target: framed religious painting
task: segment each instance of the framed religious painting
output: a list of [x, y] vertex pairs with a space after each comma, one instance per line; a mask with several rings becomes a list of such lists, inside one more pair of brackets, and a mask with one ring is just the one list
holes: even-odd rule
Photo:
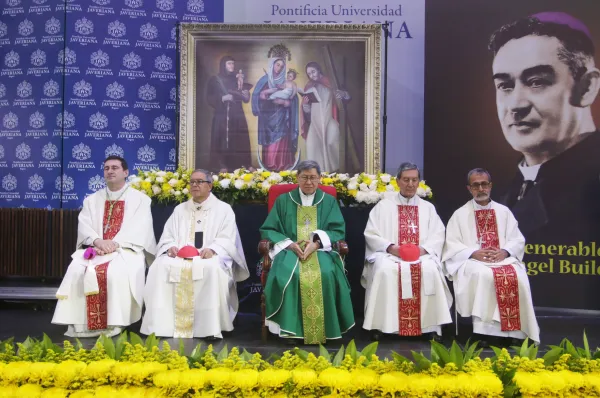
[[203, 168], [213, 171], [232, 171], [240, 167], [278, 171], [293, 169], [300, 160], [315, 160], [325, 172], [374, 173], [380, 169], [380, 146], [381, 40], [382, 30], [380, 25], [300, 24], [276, 25], [184, 24], [181, 28], [179, 165], [188, 168]]

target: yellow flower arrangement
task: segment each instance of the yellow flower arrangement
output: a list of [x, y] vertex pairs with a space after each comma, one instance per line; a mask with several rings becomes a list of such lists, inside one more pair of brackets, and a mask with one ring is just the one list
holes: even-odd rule
[[[269, 189], [272, 185], [281, 184], [297, 183], [295, 171], [272, 172], [260, 169], [253, 171], [238, 169], [230, 173], [221, 173], [213, 175], [213, 191], [220, 199], [230, 203], [243, 201], [266, 202]], [[399, 188], [394, 177], [386, 173], [369, 174], [365, 173], [356, 174], [352, 176], [342, 173], [321, 173], [321, 184], [335, 187], [338, 193], [338, 197], [345, 205], [368, 204], [376, 204], [387, 192], [398, 192]], [[180, 168], [173, 172], [169, 172], [157, 170], [151, 171], [138, 171], [136, 175], [131, 175], [130, 182], [132, 187], [144, 193], [159, 203], [180, 203], [189, 199], [190, 195], [189, 179], [192, 171]], [[417, 190], [417, 196], [429, 200], [433, 197], [432, 189], [422, 180]]]

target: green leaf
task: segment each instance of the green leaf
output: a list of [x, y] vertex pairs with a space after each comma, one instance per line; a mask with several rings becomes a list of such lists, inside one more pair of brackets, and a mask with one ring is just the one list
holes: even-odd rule
[[298, 357], [304, 361], [307, 361], [308, 359], [308, 355], [309, 353], [307, 351], [299, 349], [300, 348], [295, 347], [293, 351]]
[[185, 347], [183, 341], [183, 339], [180, 339], [179, 342], [178, 352], [180, 356], [185, 356]]
[[358, 358], [358, 354], [356, 348], [356, 346], [354, 340], [351, 340], [346, 349], [346, 355], [350, 355], [355, 363]]
[[249, 353], [245, 348], [240, 356], [241, 359], [247, 362], [248, 362], [253, 359], [253, 355]]
[[[431, 342], [432, 361], [436, 362], [442, 367], [451, 361], [451, 356], [449, 352], [443, 345], [433, 340]], [[434, 360], [433, 355], [435, 354], [440, 360]]]
[[529, 349], [529, 356], [528, 356], [530, 360], [534, 360], [537, 359], [538, 353], [539, 348], [536, 346], [532, 344]]
[[581, 357], [573, 345], [568, 339], [566, 342], [566, 353], [571, 354], [571, 355], [574, 359], [578, 359]]
[[395, 362], [402, 363], [407, 362], [411, 362], [408, 358], [404, 356], [393, 351], [392, 352], [392, 357]]
[[483, 352], [483, 348], [479, 348], [481, 349], [475, 351], [472, 358], [478, 358], [480, 357], [482, 352]]
[[[476, 351], [475, 351], [478, 344], [478, 342], [474, 342], [473, 344], [469, 345], [468, 341], [465, 347], [464, 359], [464, 363], [466, 363], [470, 360], [474, 358], [479, 356], [480, 355], [476, 355]], [[481, 352], [480, 350], [479, 353]]]
[[12, 337], [0, 343], [0, 353], [6, 352], [6, 346], [13, 347], [14, 349], [14, 337]]
[[190, 355], [191, 358], [195, 360], [199, 360], [203, 357], [204, 353], [204, 351], [202, 348], [202, 343], [198, 343]]
[[560, 358], [564, 351], [563, 348], [559, 347], [555, 347], [550, 350], [543, 356], [545, 366], [549, 366], [551, 365]]
[[281, 355], [274, 353], [273, 352], [266, 360], [266, 361], [272, 363], [276, 361], [281, 359]]
[[529, 342], [528, 338], [525, 338], [520, 349], [520, 356], [523, 357], [528, 357], [529, 355]]
[[518, 396], [519, 389], [518, 386], [514, 385], [504, 386], [504, 398], [512, 398]]
[[431, 361], [425, 357], [422, 353], [416, 353], [415, 351], [411, 351], [412, 355], [415, 360], [416, 366], [418, 370], [424, 370], [429, 369], [431, 365]]
[[373, 342], [368, 345], [362, 350], [361, 355], [366, 357], [367, 361], [371, 361], [371, 359], [372, 355], [376, 354], [376, 353], [378, 346], [378, 342], [376, 341], [374, 342]]
[[109, 337], [104, 336], [106, 335], [102, 335], [103, 339], [102, 343], [107, 354], [110, 359], [116, 359], [115, 356], [115, 346], [112, 339]]
[[145, 341], [145, 348], [149, 351], [151, 351], [153, 347], [158, 347], [159, 343], [159, 339], [156, 337], [154, 333], [153, 333], [147, 337]]
[[332, 362], [333, 366], [337, 366], [336, 367], [341, 365], [343, 361], [345, 352], [344, 345], [342, 345], [339, 350], [334, 357], [334, 358]]
[[319, 352], [320, 356], [324, 357], [329, 362], [331, 362], [331, 356], [326, 348], [319, 344]]
[[75, 338], [75, 343], [76, 341], [75, 347], [76, 351], [78, 351], [82, 349], [83, 349], [83, 345], [79, 339], [77, 338]]
[[501, 355], [502, 351], [500, 348], [494, 346], [490, 346], [490, 348], [494, 351], [495, 355], [496, 359], [497, 358]]
[[591, 359], [591, 354], [588, 341], [585, 330], [584, 329], [583, 337], [583, 341], [585, 353], [585, 358], [590, 359]]
[[462, 370], [463, 364], [463, 354], [461, 349], [458, 344], [454, 341], [451, 347], [450, 352], [450, 357], [453, 363], [457, 366], [458, 370]]
[[600, 359], [600, 350], [596, 349], [598, 350], [593, 354], [593, 359]]
[[129, 334], [130, 342], [133, 346], [138, 345], [138, 344], [143, 347], [144, 345], [144, 343], [141, 337], [135, 333], [134, 332], [130, 332]]
[[224, 361], [228, 357], [228, 353], [229, 353], [227, 344], [225, 344], [221, 351], [219, 353], [217, 357], [217, 361], [220, 362]]
[[124, 343], [128, 341], [127, 331], [124, 331], [118, 338], [116, 342], [115, 349], [115, 360], [119, 360], [122, 354], [124, 347]]

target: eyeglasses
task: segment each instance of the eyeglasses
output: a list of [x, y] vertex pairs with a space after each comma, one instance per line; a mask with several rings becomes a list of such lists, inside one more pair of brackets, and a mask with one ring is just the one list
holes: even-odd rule
[[203, 183], [210, 183], [210, 181], [202, 180], [190, 180], [190, 185], [192, 186], [196, 185], [200, 186]]
[[489, 182], [483, 182], [481, 183], [474, 183], [469, 186], [473, 189], [479, 190], [480, 189], [486, 189], [490, 188], [492, 184]]
[[320, 178], [317, 176], [302, 176], [297, 179], [304, 181], [302, 182], [312, 181], [310, 182], [315, 182]]

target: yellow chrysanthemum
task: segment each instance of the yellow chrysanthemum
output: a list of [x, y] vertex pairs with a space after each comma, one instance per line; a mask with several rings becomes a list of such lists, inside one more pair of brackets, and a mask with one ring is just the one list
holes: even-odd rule
[[206, 374], [207, 383], [210, 383], [213, 387], [218, 388], [225, 386], [230, 384], [232, 377], [235, 377], [231, 369], [227, 368], [215, 368], [209, 370]]
[[259, 374], [256, 370], [250, 369], [243, 369], [236, 372], [232, 380], [233, 385], [238, 388], [245, 390], [251, 389], [257, 386], [258, 380], [258, 374]]
[[[60, 388], [51, 388], [44, 390], [45, 391], [41, 394], [41, 398], [66, 398], [68, 397], [70, 393], [68, 390]], [[0, 396], [4, 396], [1, 393], [0, 394]]]
[[285, 382], [289, 379], [291, 375], [290, 371], [281, 369], [267, 369], [259, 373], [258, 382], [260, 387], [273, 388], [278, 388], [283, 386]]
[[292, 377], [293, 381], [297, 386], [298, 388], [302, 388], [309, 387], [315, 384], [318, 378], [317, 374], [314, 370], [310, 369], [304, 369], [300, 368], [292, 370]]
[[332, 368], [328, 368], [321, 372], [319, 376], [319, 381], [322, 386], [329, 387], [333, 389], [339, 390], [344, 388], [349, 383], [351, 379], [350, 374], [347, 370], [343, 369]]
[[280, 172], [279, 173], [281, 177], [287, 177], [291, 175], [290, 171], [285, 170]]
[[248, 182], [252, 181], [253, 177], [253, 175], [248, 173], [249, 174], [244, 174], [242, 177], [243, 181]]
[[54, 367], [53, 371], [54, 381], [54, 386], [62, 388], [68, 388], [70, 385], [81, 372], [86, 368], [86, 364], [82, 362], [70, 361], [66, 361], [61, 363]]
[[324, 185], [331, 185], [333, 183], [333, 179], [328, 177], [321, 179], [321, 183]]
[[272, 174], [268, 171], [263, 171], [261, 174], [261, 175], [263, 178], [267, 178]]

